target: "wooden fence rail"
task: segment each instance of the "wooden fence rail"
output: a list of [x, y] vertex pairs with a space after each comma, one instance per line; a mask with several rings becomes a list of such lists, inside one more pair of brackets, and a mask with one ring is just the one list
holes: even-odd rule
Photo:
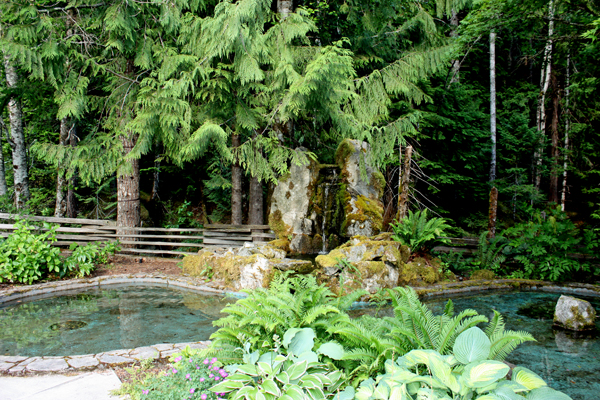
[[[69, 246], [74, 243], [83, 245], [90, 242], [114, 241], [119, 240], [123, 247], [119, 253], [179, 255], [195, 254], [192, 250], [197, 250], [209, 245], [241, 247], [245, 242], [269, 240], [275, 238], [268, 225], [239, 225], [209, 224], [200, 229], [192, 228], [118, 227], [115, 221], [31, 216], [22, 216], [0, 213], [0, 222], [14, 221], [19, 218], [24, 218], [30, 220], [58, 224], [56, 237], [58, 240], [52, 244], [59, 246]], [[15, 227], [13, 223], [0, 223], [0, 237], [7, 237], [14, 231]], [[47, 228], [39, 227], [39, 231], [47, 231]]]

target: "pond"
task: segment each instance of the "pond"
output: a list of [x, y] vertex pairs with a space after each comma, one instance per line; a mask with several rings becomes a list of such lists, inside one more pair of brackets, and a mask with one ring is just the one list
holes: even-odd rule
[[[558, 329], [552, 327], [554, 308], [560, 295], [556, 293], [526, 292], [497, 292], [493, 294], [478, 294], [451, 298], [455, 305], [455, 313], [470, 307], [491, 319], [494, 309], [502, 313], [506, 323], [506, 329], [530, 332], [537, 341], [523, 343], [507, 357], [506, 361], [529, 368], [538, 374], [553, 388], [564, 392], [576, 400], [586, 400], [598, 398], [600, 391], [600, 338], [597, 333], [578, 334]], [[435, 314], [442, 314], [446, 300], [440, 299], [424, 301]], [[590, 301], [598, 313], [600, 309], [600, 299], [574, 296]]]
[[113, 286], [30, 301], [15, 302], [0, 305], [0, 355], [47, 356], [94, 354], [117, 349], [127, 349], [163, 343], [180, 343], [205, 340], [217, 329], [211, 323], [222, 316], [221, 310], [234, 299], [200, 293], [196, 291], [154, 286]]

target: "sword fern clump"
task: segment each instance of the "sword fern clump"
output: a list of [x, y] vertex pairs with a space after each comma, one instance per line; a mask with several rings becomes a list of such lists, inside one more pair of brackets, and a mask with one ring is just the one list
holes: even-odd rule
[[409, 215], [402, 219], [401, 221], [391, 225], [394, 232], [392, 239], [401, 243], [409, 247], [412, 253], [417, 252], [422, 250], [431, 248], [436, 242], [447, 243], [449, 240], [441, 238], [445, 233], [444, 231], [450, 227], [444, 218], [428, 218], [426, 210], [414, 212], [409, 211]]
[[212, 335], [213, 349], [220, 349], [219, 354], [223, 360], [223, 348], [229, 357], [235, 359], [241, 358], [241, 353], [234, 354], [234, 349], [241, 348], [247, 340], [254, 349], [269, 348], [291, 328], [312, 328], [318, 340], [327, 341], [333, 337], [326, 330], [349, 309], [353, 302], [367, 292], [357, 291], [337, 299], [327, 287], [318, 284], [313, 276], [303, 275], [289, 277], [285, 274], [281, 274], [273, 280], [268, 289], [259, 288], [254, 290], [246, 290], [248, 297], [224, 308], [222, 312], [229, 315], [214, 322], [220, 329]]
[[[394, 310], [394, 317], [374, 318], [366, 315], [358, 319], [351, 319], [346, 316], [340, 318], [335, 326], [329, 329], [337, 341], [345, 347], [346, 353], [342, 360], [349, 361], [349, 366], [355, 375], [366, 376], [382, 371], [386, 360], [401, 356], [414, 349], [428, 349], [435, 350], [442, 354], [450, 354], [456, 338], [463, 332], [481, 323], [488, 323], [488, 318], [471, 309], [465, 310], [455, 315], [453, 303], [449, 300], [442, 315], [434, 315], [428, 307], [420, 301], [415, 291], [411, 287], [388, 289]], [[505, 330], [502, 316], [497, 312], [484, 330], [491, 342], [490, 359], [502, 360], [521, 343], [535, 340], [530, 333]]]

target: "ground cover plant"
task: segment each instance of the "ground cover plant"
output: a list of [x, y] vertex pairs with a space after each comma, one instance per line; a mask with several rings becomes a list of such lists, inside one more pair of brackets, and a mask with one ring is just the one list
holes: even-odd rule
[[59, 248], [51, 245], [56, 240], [56, 233], [57, 225], [43, 223], [40, 227], [26, 220], [15, 221], [15, 230], [7, 239], [0, 243], [0, 282], [17, 282], [29, 284], [52, 275], [62, 278], [67, 276], [82, 277], [90, 274], [96, 265], [107, 262], [109, 254], [114, 254], [119, 248], [118, 243], [90, 243], [84, 246], [71, 245], [72, 254], [65, 258], [61, 256]]

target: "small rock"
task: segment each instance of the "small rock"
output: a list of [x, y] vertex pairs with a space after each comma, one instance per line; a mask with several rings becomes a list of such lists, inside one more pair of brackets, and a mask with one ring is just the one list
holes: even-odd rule
[[55, 358], [39, 359], [31, 363], [26, 366], [27, 370], [31, 371], [46, 372], [54, 372], [64, 370], [69, 368], [69, 366], [65, 360], [61, 357], [59, 358]]
[[595, 329], [595, 324], [596, 312], [589, 302], [569, 296], [561, 295], [556, 306], [554, 316], [554, 324], [565, 329], [576, 331]]
[[106, 364], [113, 366], [114, 365], [130, 363], [134, 361], [133, 359], [128, 358], [121, 356], [115, 355], [103, 354], [98, 357], [98, 359], [101, 363]]
[[87, 368], [94, 367], [98, 365], [99, 365], [99, 361], [95, 358], [92, 356], [86, 356], [82, 357], [75, 357], [68, 359], [67, 358], [67, 362], [72, 368], [77, 369]]

